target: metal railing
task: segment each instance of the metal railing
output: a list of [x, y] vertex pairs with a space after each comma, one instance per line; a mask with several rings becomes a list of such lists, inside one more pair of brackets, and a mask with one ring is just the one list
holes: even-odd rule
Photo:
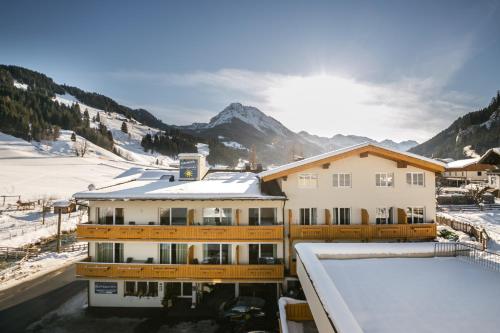
[[471, 245], [462, 243], [436, 243], [434, 246], [434, 257], [456, 257], [467, 262], [478, 264], [491, 270], [495, 271], [500, 272], [500, 254], [495, 253], [479, 249]]

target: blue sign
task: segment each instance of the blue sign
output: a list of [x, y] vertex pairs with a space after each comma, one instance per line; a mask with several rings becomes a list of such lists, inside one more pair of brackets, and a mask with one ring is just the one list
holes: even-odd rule
[[95, 294], [117, 294], [117, 282], [95, 282], [94, 284], [95, 290]]
[[186, 180], [193, 180], [197, 179], [198, 175], [198, 160], [196, 159], [181, 159], [180, 162], [180, 172], [179, 179]]

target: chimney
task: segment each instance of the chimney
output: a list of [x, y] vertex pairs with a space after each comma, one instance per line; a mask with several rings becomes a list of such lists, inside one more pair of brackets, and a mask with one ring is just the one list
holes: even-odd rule
[[204, 155], [197, 153], [182, 153], [178, 155], [179, 159], [179, 180], [184, 181], [194, 181], [201, 180], [205, 176], [208, 171], [208, 168], [206, 164], [206, 159]]

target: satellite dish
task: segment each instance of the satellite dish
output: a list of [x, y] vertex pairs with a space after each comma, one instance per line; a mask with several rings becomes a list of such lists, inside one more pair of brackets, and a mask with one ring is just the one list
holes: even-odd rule
[[88, 187], [88, 190], [91, 191], [95, 190], [96, 188], [94, 184], [90, 184]]

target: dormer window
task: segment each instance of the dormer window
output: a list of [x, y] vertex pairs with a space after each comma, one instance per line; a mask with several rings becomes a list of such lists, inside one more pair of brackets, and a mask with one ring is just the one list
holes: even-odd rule
[[314, 189], [318, 187], [318, 175], [316, 174], [299, 174], [298, 179], [298, 187], [302, 189]]

